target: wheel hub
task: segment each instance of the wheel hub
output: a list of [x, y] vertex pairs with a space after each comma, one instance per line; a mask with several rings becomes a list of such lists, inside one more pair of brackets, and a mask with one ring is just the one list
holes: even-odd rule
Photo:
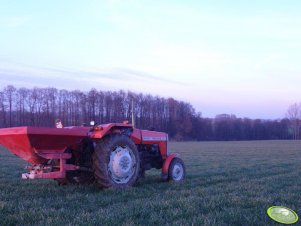
[[172, 176], [175, 181], [177, 181], [181, 180], [184, 174], [184, 170], [182, 165], [178, 163], [176, 164], [175, 164], [172, 170]]
[[127, 183], [135, 172], [136, 162], [135, 156], [134, 156], [132, 151], [129, 147], [125, 146], [126, 147], [117, 146], [113, 152], [112, 150], [110, 157], [110, 161], [108, 165], [108, 170], [112, 180], [116, 183]]

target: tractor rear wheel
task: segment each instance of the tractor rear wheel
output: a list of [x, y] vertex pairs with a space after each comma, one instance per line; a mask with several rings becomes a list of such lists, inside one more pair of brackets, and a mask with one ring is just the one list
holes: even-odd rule
[[123, 188], [133, 186], [137, 181], [139, 176], [140, 166], [140, 160], [139, 153], [136, 146], [130, 138], [126, 136], [117, 134], [102, 139], [98, 141], [96, 141], [94, 149], [93, 158], [93, 162], [94, 176], [98, 184], [102, 188], [107, 188], [111, 187], [116, 188]]
[[186, 169], [183, 160], [177, 157], [175, 157], [171, 162], [169, 167], [168, 174], [168, 179], [169, 181], [180, 182], [184, 180], [186, 172]]

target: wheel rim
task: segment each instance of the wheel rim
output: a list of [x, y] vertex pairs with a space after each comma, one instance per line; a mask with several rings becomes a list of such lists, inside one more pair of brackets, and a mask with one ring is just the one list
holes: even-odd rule
[[136, 159], [134, 155], [132, 150], [127, 146], [123, 147], [122, 146], [118, 146], [111, 152], [110, 156], [110, 160], [108, 166], [108, 171], [111, 178], [115, 183], [122, 184], [126, 183], [131, 179], [135, 172], [136, 166]]
[[172, 171], [172, 177], [174, 181], [178, 181], [182, 179], [184, 174], [184, 169], [182, 165], [183, 164], [177, 163], [176, 163], [173, 168]]

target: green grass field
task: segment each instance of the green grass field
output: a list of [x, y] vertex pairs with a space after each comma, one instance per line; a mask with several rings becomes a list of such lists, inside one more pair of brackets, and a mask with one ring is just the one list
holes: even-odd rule
[[25, 172], [24, 167], [27, 163], [2, 149], [0, 149], [0, 225], [211, 225], [278, 225], [266, 216], [266, 209], [273, 205], [283, 205], [291, 208], [301, 215], [301, 141], [253, 141], [251, 142], [192, 142], [170, 143], [170, 149], [180, 153], [186, 164], [187, 174], [185, 182], [180, 184], [160, 182], [160, 170], [147, 171], [145, 179], [141, 179], [135, 187], [124, 190], [100, 190], [94, 185], [78, 185], [58, 186], [56, 182], [51, 180], [20, 180], [21, 173]]

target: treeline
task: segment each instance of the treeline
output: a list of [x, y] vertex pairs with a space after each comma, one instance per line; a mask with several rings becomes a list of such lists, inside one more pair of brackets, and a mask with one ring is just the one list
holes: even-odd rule
[[0, 127], [27, 126], [53, 127], [55, 119], [60, 118], [66, 126], [88, 124], [92, 119], [99, 123], [120, 122], [127, 120], [131, 122], [132, 109], [134, 109], [136, 127], [144, 129], [152, 129], [169, 133], [170, 138], [177, 140], [252, 140], [275, 139], [290, 139], [294, 138], [292, 130], [291, 120], [287, 119], [277, 120], [254, 120], [246, 118], [237, 118], [233, 115], [222, 114], [212, 118], [203, 118], [201, 113], [197, 113], [191, 104], [171, 98], [164, 98], [157, 96], [140, 94], [122, 90], [115, 92], [92, 89], [87, 92], [76, 90], [69, 91], [64, 89], [60, 90], [55, 88], [17, 88], [10, 85], [0, 90]]

